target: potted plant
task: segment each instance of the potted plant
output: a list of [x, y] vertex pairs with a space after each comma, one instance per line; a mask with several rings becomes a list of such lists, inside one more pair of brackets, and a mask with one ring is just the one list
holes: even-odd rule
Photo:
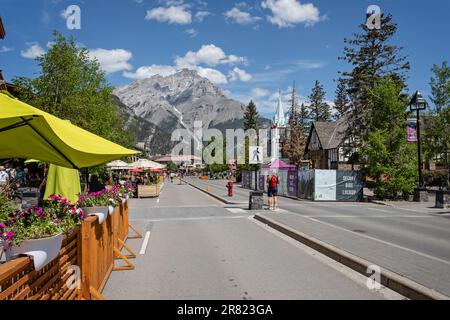
[[0, 237], [3, 241], [7, 260], [11, 259], [22, 254], [33, 256], [34, 265], [36, 270], [39, 270], [58, 256], [62, 244], [63, 236], [69, 236], [73, 233], [84, 218], [84, 213], [81, 209], [77, 209], [66, 200], [56, 196], [52, 196], [44, 207], [35, 206], [26, 211], [15, 210], [14, 206], [3, 199], [0, 200]]
[[112, 197], [109, 191], [104, 190], [99, 192], [89, 193], [84, 195], [80, 195], [78, 202], [78, 206], [88, 215], [93, 216], [98, 216], [101, 225], [108, 214], [112, 214], [114, 211], [114, 207], [118, 205]]

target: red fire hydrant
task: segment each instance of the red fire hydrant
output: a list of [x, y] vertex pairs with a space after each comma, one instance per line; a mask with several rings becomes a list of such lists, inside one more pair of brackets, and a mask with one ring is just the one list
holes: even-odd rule
[[228, 195], [230, 197], [234, 196], [233, 195], [233, 181], [231, 180], [227, 183]]

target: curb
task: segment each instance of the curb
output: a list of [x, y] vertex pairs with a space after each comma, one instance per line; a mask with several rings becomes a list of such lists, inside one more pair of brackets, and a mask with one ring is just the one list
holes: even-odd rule
[[216, 199], [226, 204], [231, 205], [248, 205], [247, 203], [243, 202], [235, 202], [227, 200], [213, 193], [207, 191], [200, 187], [187, 181], [183, 180], [183, 182], [184, 182], [191, 186]]
[[[368, 275], [367, 271], [370, 266], [377, 265], [368, 261], [320, 240], [316, 239], [290, 227], [268, 218], [256, 214], [255, 219], [292, 238], [302, 243], [344, 265], [365, 276]], [[407, 278], [396, 273], [381, 268], [381, 284], [386, 287], [412, 300], [450, 300], [450, 298], [434, 290], [430, 289]]]

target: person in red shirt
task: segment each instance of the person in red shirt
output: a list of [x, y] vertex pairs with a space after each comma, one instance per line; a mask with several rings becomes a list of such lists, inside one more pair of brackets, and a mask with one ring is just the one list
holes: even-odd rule
[[270, 174], [269, 174], [267, 179], [268, 191], [268, 200], [269, 210], [275, 211], [276, 210], [277, 202], [278, 188], [279, 180], [277, 175], [273, 173], [272, 173]]

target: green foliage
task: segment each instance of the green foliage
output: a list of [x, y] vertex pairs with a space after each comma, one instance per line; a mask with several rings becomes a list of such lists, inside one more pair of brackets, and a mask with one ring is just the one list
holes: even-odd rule
[[353, 69], [347, 72], [342, 72], [342, 80], [345, 84], [351, 101], [351, 117], [352, 125], [350, 126], [348, 135], [355, 137], [357, 141], [365, 134], [371, 131], [368, 123], [372, 115], [369, 102], [370, 96], [370, 91], [383, 79], [387, 76], [391, 77], [395, 81], [401, 92], [405, 87], [406, 72], [410, 70], [410, 65], [405, 56], [401, 55], [402, 48], [391, 44], [391, 40], [395, 35], [397, 31], [397, 26], [392, 20], [392, 15], [382, 15], [381, 22], [381, 28], [370, 30], [367, 26], [365, 22], [360, 25], [361, 32], [354, 34], [352, 39], [345, 39], [344, 56], [339, 58], [346, 61]]
[[320, 81], [316, 81], [311, 93], [309, 96], [310, 104], [310, 115], [313, 121], [329, 121], [331, 117], [331, 107], [326, 103], [325, 98], [326, 94], [322, 84], [321, 86]]
[[338, 113], [337, 113], [336, 117], [337, 119], [341, 118], [344, 113], [348, 110], [349, 106], [349, 100], [347, 90], [345, 83], [341, 77], [338, 81], [338, 83], [337, 88], [335, 92], [335, 107]]
[[373, 130], [363, 138], [363, 143], [362, 154], [365, 159], [366, 167], [365, 166], [366, 174], [375, 181], [374, 188], [375, 195], [381, 198], [391, 198], [406, 197], [412, 193], [416, 185], [417, 179], [417, 161], [415, 157], [416, 152], [416, 148], [415, 144], [406, 142], [406, 130], [405, 109], [406, 101], [403, 100], [400, 94], [400, 89], [394, 80], [390, 78], [385, 78], [373, 89], [369, 91], [369, 103], [371, 112], [369, 121]]
[[443, 185], [450, 186], [449, 162], [450, 162], [448, 151], [450, 147], [450, 68], [447, 62], [443, 62], [442, 66], [434, 65], [432, 69], [433, 75], [430, 81], [430, 84], [432, 93], [431, 100], [435, 104], [435, 108], [431, 110], [425, 119], [425, 129], [424, 138], [426, 142], [425, 147], [425, 153], [428, 160], [437, 159], [437, 161], [444, 164], [447, 170], [447, 174]]
[[178, 169], [176, 164], [173, 162], [169, 162], [168, 164], [167, 162], [167, 167], [166, 167], [168, 171], [177, 171], [177, 169]]
[[[258, 133], [258, 125], [260, 118], [259, 114], [257, 110], [256, 106], [252, 100], [246, 108], [244, 116], [244, 130], [254, 129]], [[245, 154], [245, 164], [239, 165], [238, 168], [239, 171], [252, 171], [260, 169], [260, 165], [253, 165], [249, 164], [249, 155], [250, 141], [249, 137], [246, 137], [245, 140], [244, 150]], [[259, 143], [259, 137], [257, 137], [257, 143]]]
[[43, 55], [37, 58], [40, 69], [38, 77], [34, 79], [19, 77], [13, 79], [14, 84], [19, 88], [18, 93], [20, 99], [58, 117], [69, 120], [74, 124], [109, 140], [129, 147], [133, 145], [133, 140], [131, 134], [123, 129], [123, 121], [117, 107], [112, 98], [112, 88], [108, 83], [98, 61], [90, 59], [86, 49], [77, 47], [74, 38], [68, 40], [59, 33], [54, 32], [54, 45]]

